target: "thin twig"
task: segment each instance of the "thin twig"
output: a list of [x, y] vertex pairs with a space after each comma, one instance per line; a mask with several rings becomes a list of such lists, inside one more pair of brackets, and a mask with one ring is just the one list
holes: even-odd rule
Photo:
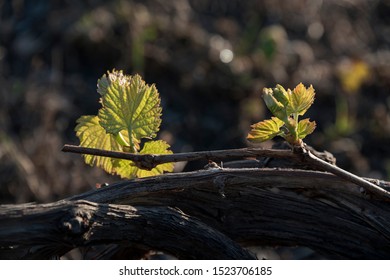
[[87, 154], [99, 156], [116, 158], [130, 160], [138, 164], [139, 167], [147, 169], [151, 169], [160, 164], [170, 162], [191, 161], [203, 159], [211, 159], [215, 160], [220, 159], [232, 159], [236, 158], [259, 157], [286, 158], [299, 160], [298, 156], [293, 154], [290, 150], [262, 149], [256, 148], [231, 149], [227, 150], [203, 151], [195, 152], [179, 153], [162, 155], [158, 154], [136, 154], [121, 152], [117, 152], [77, 146], [71, 145], [65, 145], [62, 149], [63, 152], [69, 152], [83, 154]]
[[299, 149], [294, 149], [294, 153], [298, 155], [301, 154], [303, 155], [303, 161], [307, 162], [311, 166], [319, 168], [321, 170], [329, 172], [343, 179], [354, 183], [363, 188], [362, 191], [371, 192], [390, 199], [390, 192], [382, 188], [375, 184], [368, 181], [337, 166], [329, 163], [316, 156], [305, 148], [305, 144], [297, 148]]
[[293, 151], [289, 150], [266, 149], [254, 148], [247, 148], [223, 150], [207, 151], [179, 153], [163, 155], [157, 154], [135, 154], [123, 152], [117, 152], [71, 145], [64, 145], [61, 151], [83, 154], [87, 154], [99, 156], [123, 159], [130, 160], [136, 163], [138, 167], [149, 170], [160, 164], [171, 162], [190, 161], [205, 159], [230, 159], [254, 157], [284, 158], [300, 162], [306, 163], [321, 170], [329, 172], [339, 177], [356, 184], [363, 188], [366, 192], [371, 192], [390, 199], [390, 192], [366, 180], [321, 159], [305, 148], [305, 145], [297, 147]]

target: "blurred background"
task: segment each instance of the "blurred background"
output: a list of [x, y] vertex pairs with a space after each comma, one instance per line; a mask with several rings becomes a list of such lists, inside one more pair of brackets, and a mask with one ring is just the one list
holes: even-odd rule
[[[49, 202], [94, 188], [96, 183], [113, 182], [121, 179], [86, 165], [80, 155], [61, 153], [63, 144], [78, 144], [74, 129], [76, 119], [82, 115], [96, 114], [99, 107], [96, 82], [107, 70], [122, 69], [126, 74], [140, 73], [148, 83], [155, 83], [160, 93], [163, 108], [162, 125], [159, 137], [169, 142], [174, 152], [237, 148], [249, 146], [245, 139], [251, 124], [270, 117], [261, 98], [262, 87], [273, 87], [277, 82], [291, 89], [301, 82], [316, 89], [316, 101], [306, 115], [317, 122], [317, 130], [305, 140], [318, 150], [327, 150], [335, 155], [339, 166], [359, 175], [390, 180], [390, 1], [337, 0], [289, 0], [244, 1], [238, 0], [172, 0], [114, 1], [92, 0], [88, 1], [0, 0], [0, 203]], [[185, 166], [184, 171], [202, 168], [207, 162], [195, 162]]]

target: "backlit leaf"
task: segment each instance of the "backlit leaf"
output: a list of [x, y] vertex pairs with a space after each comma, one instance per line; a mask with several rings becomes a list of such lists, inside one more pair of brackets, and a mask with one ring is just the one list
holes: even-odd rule
[[161, 111], [159, 93], [154, 85], [146, 85], [139, 75], [129, 76], [125, 75], [120, 71], [114, 71], [103, 76], [98, 82], [98, 91], [102, 96], [101, 100], [102, 106], [98, 114], [101, 124], [108, 133], [115, 135], [124, 131], [129, 135], [130, 144], [133, 148], [135, 144], [140, 142], [141, 138], [154, 138], [159, 129], [161, 122]]
[[[161, 164], [150, 170], [144, 170], [137, 167], [135, 163], [129, 160], [118, 159], [91, 155], [84, 155], [85, 162], [92, 166], [97, 166], [103, 169], [110, 174], [115, 174], [119, 175], [123, 178], [127, 178], [144, 177], [158, 175], [167, 172], [172, 172], [174, 164], [170, 163]], [[80, 140], [80, 146], [100, 149], [114, 151], [123, 151], [123, 147], [116, 141], [113, 135], [106, 133], [105, 129], [100, 125], [98, 116], [82, 116], [77, 120], [76, 133]], [[158, 140], [156, 141], [150, 141], [145, 143], [142, 150], [141, 149], [140, 154], [172, 154], [172, 151], [169, 150], [170, 146], [164, 141]], [[127, 134], [122, 136], [127, 140]]]
[[316, 123], [313, 121], [314, 122], [310, 122], [308, 118], [300, 121], [299, 120], [298, 127], [298, 137], [299, 139], [303, 139], [314, 131], [316, 127]]
[[[157, 141], [150, 141], [145, 143], [142, 150], [140, 151], [141, 138], [154, 138], [159, 129], [161, 122], [161, 111], [159, 95], [155, 86], [146, 85], [139, 75], [132, 76], [124, 75], [122, 71], [113, 70], [104, 75], [98, 81], [97, 90], [101, 97], [100, 101], [103, 107], [99, 110], [98, 116], [82, 116], [77, 120], [76, 133], [80, 140], [80, 146], [103, 150], [145, 154], [172, 154], [167, 143], [161, 140]], [[173, 171], [174, 163], [168, 163], [159, 165], [149, 170], [145, 170], [143, 166], [139, 166], [135, 163], [129, 160], [89, 155], [84, 155], [85, 162], [90, 165], [95, 165], [104, 169], [106, 172], [119, 175], [124, 178], [129, 178], [151, 176]]]
[[[153, 176], [161, 174], [165, 172], [173, 172], [174, 163], [166, 163], [158, 165], [154, 168], [150, 170], [140, 169], [134, 162], [127, 160], [118, 160], [118, 164], [119, 166], [116, 171], [118, 175], [119, 175], [123, 178], [127, 178], [144, 177]], [[155, 141], [149, 141], [144, 144], [143, 148], [140, 152], [140, 154], [172, 154], [172, 151], [169, 150], [170, 146], [165, 141], [161, 140]]]
[[281, 85], [277, 84], [275, 88], [273, 90], [274, 97], [281, 103], [283, 104], [283, 106], [287, 107], [289, 102], [289, 98], [288, 93]]
[[263, 98], [268, 108], [272, 113], [273, 115], [281, 120], [286, 120], [288, 116], [286, 113], [286, 109], [282, 102], [280, 102], [275, 98], [273, 90], [269, 88], [264, 88], [263, 93]]
[[[91, 148], [103, 149], [113, 151], [122, 151], [122, 147], [118, 143], [113, 135], [107, 133], [104, 129], [99, 123], [99, 118], [96, 116], [81, 116], [77, 121], [76, 131], [76, 135], [80, 140], [80, 146]], [[91, 155], [84, 155], [85, 162], [92, 166], [97, 166], [103, 169], [107, 172], [111, 174], [115, 174], [115, 160], [108, 157], [104, 157]]]
[[313, 87], [306, 88], [301, 82], [291, 92], [290, 88], [286, 91], [279, 83], [275, 88], [263, 88], [263, 98], [268, 108], [274, 116], [272, 119], [263, 121], [252, 125], [252, 129], [246, 138], [250, 141], [255, 142], [262, 142], [271, 139], [276, 136], [282, 136], [288, 143], [295, 145], [302, 143], [302, 139], [314, 131], [316, 126], [315, 122], [310, 122], [308, 118], [299, 122], [299, 117], [304, 114], [310, 107], [314, 101], [315, 92]]
[[293, 90], [294, 91], [288, 90], [289, 102], [289, 104], [287, 110], [288, 114], [293, 114], [302, 115], [307, 111], [314, 101], [315, 91], [314, 93], [314, 89], [311, 85], [310, 87], [306, 89], [304, 85], [301, 82], [300, 84], [296, 86]]
[[262, 121], [252, 125], [251, 127], [252, 129], [249, 134], [248, 133], [247, 139], [252, 142], [263, 142], [272, 138], [278, 135], [280, 135], [283, 133], [279, 130], [283, 126], [284, 122], [279, 119], [275, 117], [270, 118], [272, 119]]

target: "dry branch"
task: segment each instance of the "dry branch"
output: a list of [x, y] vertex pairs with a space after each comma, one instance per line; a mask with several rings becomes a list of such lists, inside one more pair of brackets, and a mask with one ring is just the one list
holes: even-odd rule
[[141, 168], [150, 170], [160, 164], [169, 162], [190, 161], [202, 159], [231, 159], [249, 157], [257, 157], [280, 158], [287, 159], [302, 163], [307, 164], [318, 170], [327, 171], [336, 175], [344, 179], [352, 182], [362, 187], [364, 191], [375, 193], [382, 196], [390, 201], [390, 193], [377, 185], [335, 166], [335, 159], [328, 153], [320, 153], [305, 145], [297, 146], [292, 150], [248, 148], [223, 150], [180, 153], [166, 155], [146, 154], [141, 155], [123, 152], [119, 152], [69, 145], [64, 145], [62, 152], [69, 152], [116, 158], [131, 160]]
[[[71, 200], [86, 199], [97, 202], [139, 205], [165, 205], [179, 208], [186, 213], [203, 221], [211, 227], [219, 230], [231, 238], [245, 245], [279, 245], [294, 246], [298, 245], [310, 247], [328, 258], [390, 258], [390, 204], [379, 196], [360, 192], [360, 187], [328, 173], [314, 171], [261, 169], [211, 169], [202, 171], [176, 174], [169, 174], [161, 176], [127, 181], [71, 198]], [[390, 187], [389, 183], [383, 181], [381, 186]]]
[[[124, 212], [134, 209], [155, 211], [154, 221], [148, 231], [132, 224], [135, 220], [129, 219], [129, 226], [134, 228], [132, 239], [124, 235], [118, 237], [150, 248], [154, 247], [171, 252], [182, 258], [206, 258], [199, 252], [192, 254], [183, 248], [185, 252], [177, 253], [174, 246], [180, 246], [184, 240], [177, 241], [176, 226], [168, 235], [167, 227], [160, 230], [156, 223], [161, 219], [171, 220], [173, 224], [182, 222], [181, 215], [200, 222], [207, 228], [238, 243], [243, 246], [271, 245], [306, 246], [331, 259], [388, 259], [390, 255], [390, 203], [380, 195], [362, 192], [357, 185], [325, 172], [284, 169], [245, 169], [214, 168], [194, 172], [170, 174], [147, 178], [124, 181], [69, 198], [54, 205], [59, 207], [72, 205], [73, 209], [81, 209], [79, 203], [85, 203], [87, 207], [95, 207], [91, 214], [97, 221], [101, 219], [107, 227], [114, 226], [114, 230], [102, 231], [96, 235], [85, 234], [81, 236], [59, 233], [58, 222], [61, 216], [52, 215], [49, 210], [53, 205], [28, 205], [0, 207], [0, 257], [9, 256], [20, 257], [20, 250], [30, 247], [27, 256], [39, 256], [65, 252], [74, 246], [91, 245], [103, 242], [116, 243], [119, 239], [111, 238], [118, 228], [113, 215], [103, 216], [108, 212], [113, 213], [117, 210], [108, 209], [108, 204], [132, 205], [128, 206], [110, 205], [127, 217]], [[179, 209], [179, 217], [170, 219], [172, 209]], [[61, 214], [68, 217], [69, 224], [73, 225], [68, 210]], [[379, 182], [383, 188], [389, 188], [390, 184], [386, 182]], [[150, 216], [145, 215], [143, 225], [148, 224]], [[208, 251], [208, 258], [214, 257], [214, 251]], [[45, 216], [38, 211], [43, 209], [48, 209]], [[183, 231], [178, 231], [180, 236], [187, 236]], [[192, 244], [190, 237], [185, 245]], [[157, 241], [150, 236], [158, 236]], [[39, 245], [31, 247], [35, 241]], [[198, 246], [191, 245], [191, 250]], [[160, 243], [149, 243], [154, 240]]]
[[154, 154], [138, 154], [122, 152], [103, 150], [94, 148], [90, 148], [71, 145], [65, 145], [62, 149], [63, 152], [69, 152], [83, 154], [87, 154], [99, 156], [108, 157], [131, 160], [139, 165], [140, 168], [151, 169], [160, 164], [171, 162], [190, 161], [205, 159], [215, 160], [230, 159], [250, 157], [271, 157], [278, 158], [297, 159], [299, 158], [288, 150], [250, 148], [234, 149], [225, 150], [207, 151], [181, 153], [167, 154], [162, 155]]
[[199, 221], [177, 210], [166, 207], [133, 207], [125, 205], [117, 205], [101, 204], [85, 201], [64, 201], [55, 203], [40, 205], [0, 206], [0, 258], [46, 259], [62, 255], [74, 247], [82, 247], [102, 244], [134, 244], [139, 246], [161, 250], [167, 252], [184, 259], [255, 259], [252, 255], [229, 238]]

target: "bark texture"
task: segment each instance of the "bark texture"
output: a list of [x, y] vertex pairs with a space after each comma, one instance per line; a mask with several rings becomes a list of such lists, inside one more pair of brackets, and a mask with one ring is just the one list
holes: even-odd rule
[[[288, 169], [228, 168], [211, 168], [205, 170], [124, 181], [50, 204], [4, 205], [0, 207], [0, 258], [47, 258], [63, 254], [73, 248], [104, 244], [118, 244], [122, 246], [162, 250], [182, 259], [249, 259], [254, 257], [244, 247], [262, 245], [307, 246], [330, 259], [386, 259], [390, 257], [390, 206], [388, 200], [377, 194], [368, 194], [359, 186], [328, 173], [316, 171]], [[389, 182], [377, 182], [384, 189], [389, 190]]]

